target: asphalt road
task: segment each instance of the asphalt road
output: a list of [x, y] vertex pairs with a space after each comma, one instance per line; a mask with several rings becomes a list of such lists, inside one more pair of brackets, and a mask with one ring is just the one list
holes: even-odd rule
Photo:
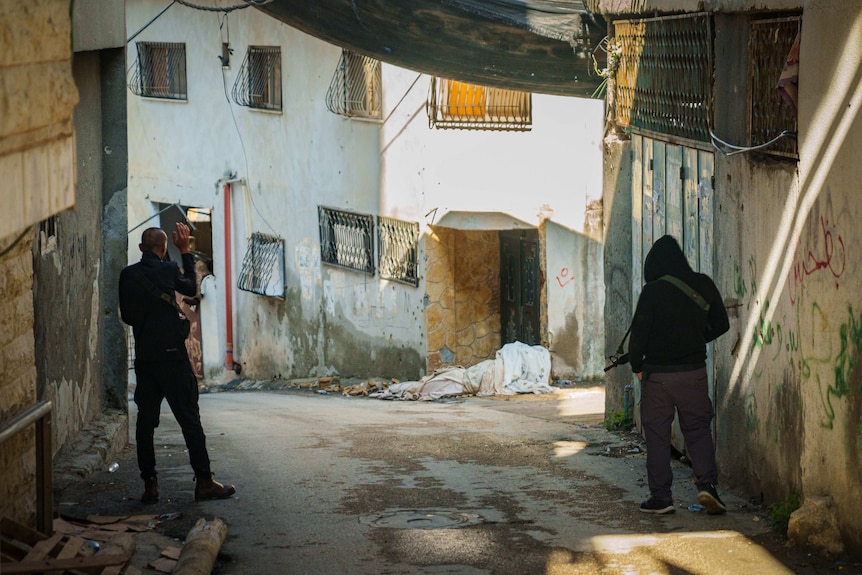
[[764, 510], [730, 493], [722, 492], [730, 513], [718, 517], [687, 509], [697, 500], [689, 466], [674, 462], [676, 514], [660, 517], [640, 513], [637, 506], [647, 495], [643, 447], [634, 434], [609, 433], [600, 426], [603, 397], [599, 389], [567, 389], [550, 398], [530, 396], [510, 400], [479, 398], [433, 402], [407, 402], [317, 395], [310, 392], [233, 392], [201, 395], [201, 408], [216, 480], [237, 484], [237, 495], [229, 500], [194, 503], [191, 471], [179, 429], [165, 404], [156, 440], [162, 498], [159, 504], [147, 507], [137, 501], [143, 487], [136, 470], [133, 447], [126, 450], [117, 472], [100, 471], [56, 496], [61, 511], [77, 516], [181, 512], [181, 519], [159, 523], [158, 531], [181, 540], [198, 518], [220, 517], [228, 523], [228, 534], [214, 572], [219, 575], [254, 574], [640, 574], [697, 575], [856, 572], [860, 566], [816, 557], [789, 547], [773, 534]]

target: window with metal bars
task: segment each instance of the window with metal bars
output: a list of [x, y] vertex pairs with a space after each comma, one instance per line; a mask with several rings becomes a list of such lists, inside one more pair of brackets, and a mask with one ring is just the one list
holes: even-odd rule
[[419, 226], [417, 222], [409, 222], [387, 217], [379, 216], [377, 220], [378, 244], [378, 265], [380, 277], [418, 286], [418, 250]]
[[617, 123], [651, 133], [671, 135], [700, 142], [710, 142], [712, 99], [713, 52], [712, 45], [712, 18], [707, 12], [687, 15], [636, 20], [618, 21], [614, 23], [615, 40], [621, 46], [621, 54], [615, 77]]
[[239, 289], [262, 295], [280, 298], [284, 298], [284, 240], [281, 238], [254, 232], [249, 239], [248, 246], [243, 262], [237, 285]]
[[360, 214], [318, 206], [319, 220], [321, 261], [327, 264], [364, 272], [370, 275], [374, 275], [373, 246], [373, 216]]
[[44, 255], [54, 251], [57, 246], [57, 226], [58, 216], [54, 215], [42, 221], [39, 226], [39, 247], [41, 255]]
[[349, 117], [380, 119], [382, 115], [381, 106], [382, 84], [381, 61], [343, 49], [341, 58], [331, 81], [326, 97], [327, 108], [333, 113]]
[[144, 97], [179, 100], [187, 100], [186, 61], [185, 43], [164, 43], [138, 42], [136, 46], [137, 56], [129, 86], [134, 94]]
[[532, 126], [531, 104], [532, 100], [532, 93], [480, 86], [458, 81], [434, 77], [431, 82], [426, 108], [430, 127], [440, 129], [495, 130], [504, 131], [530, 131]]
[[278, 111], [282, 110], [281, 61], [281, 47], [270, 47], [250, 46], [247, 52], [240, 71], [232, 88], [231, 94], [235, 103], [242, 106], [258, 109]]
[[[749, 124], [750, 146], [758, 146], [773, 140], [785, 132], [797, 132], [797, 120], [792, 110], [782, 99], [777, 86], [788, 56], [801, 29], [802, 21], [801, 16], [783, 18], [752, 21], [750, 25], [749, 44], [750, 113]], [[796, 158], [798, 154], [796, 139], [784, 137], [762, 151], [766, 153]]]

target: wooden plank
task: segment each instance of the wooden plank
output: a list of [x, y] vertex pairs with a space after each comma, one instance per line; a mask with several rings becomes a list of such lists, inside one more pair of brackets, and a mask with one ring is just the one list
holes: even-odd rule
[[62, 533], [57, 533], [45, 540], [37, 542], [31, 549], [22, 562], [29, 562], [43, 559], [50, 554], [53, 550], [60, 542], [65, 535]]
[[25, 543], [32, 546], [37, 542], [46, 539], [47, 536], [37, 531], [22, 524], [16, 522], [6, 517], [0, 518], [0, 533], [18, 541]]
[[47, 559], [34, 562], [22, 563], [0, 563], [0, 571], [5, 575], [27, 574], [78, 569], [86, 569], [125, 564], [132, 555], [109, 555], [100, 553], [92, 557], [77, 557], [66, 559]]
[[56, 557], [58, 559], [68, 559], [76, 556], [84, 545], [85, 541], [80, 537], [72, 535], [68, 540]]

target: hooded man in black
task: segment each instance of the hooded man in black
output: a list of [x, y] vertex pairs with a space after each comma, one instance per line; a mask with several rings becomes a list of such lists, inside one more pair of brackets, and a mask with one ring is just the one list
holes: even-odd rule
[[698, 501], [711, 514], [725, 513], [726, 509], [715, 488], [717, 473], [710, 425], [714, 415], [713, 406], [708, 393], [708, 378], [706, 368], [706, 344], [729, 330], [728, 317], [719, 291], [710, 277], [693, 271], [673, 236], [665, 235], [656, 241], [647, 255], [644, 266], [645, 284], [639, 298], [632, 325], [628, 349], [632, 370], [642, 382], [641, 401], [641, 417], [647, 445], [647, 471], [651, 497], [641, 504], [641, 510], [648, 513], [671, 514], [674, 510], [671, 490], [673, 477], [670, 464], [671, 428], [676, 408], [699, 492]]

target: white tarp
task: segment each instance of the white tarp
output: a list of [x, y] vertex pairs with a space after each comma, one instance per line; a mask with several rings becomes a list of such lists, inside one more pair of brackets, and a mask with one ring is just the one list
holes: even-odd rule
[[406, 382], [391, 385], [387, 389], [370, 394], [369, 396], [384, 399], [421, 400], [434, 400], [443, 397], [466, 395], [486, 395], [528, 393], [539, 394], [553, 392], [554, 388], [549, 383], [551, 367], [550, 352], [542, 346], [530, 346], [517, 341], [503, 346], [496, 354], [496, 359], [484, 361], [469, 368], [457, 366], [444, 366], [418, 381]]

